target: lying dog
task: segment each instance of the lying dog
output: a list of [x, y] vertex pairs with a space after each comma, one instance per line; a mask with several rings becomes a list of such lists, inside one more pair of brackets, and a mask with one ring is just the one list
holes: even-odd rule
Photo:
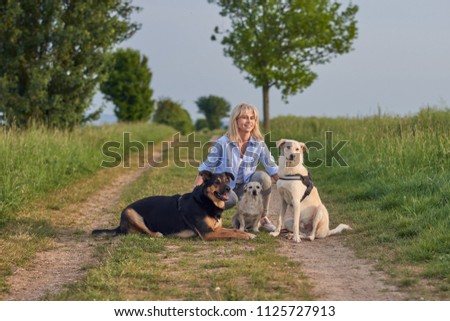
[[199, 172], [203, 179], [203, 184], [196, 187], [192, 192], [181, 195], [148, 197], [137, 201], [127, 206], [121, 213], [120, 225], [114, 229], [96, 229], [91, 233], [95, 235], [106, 233], [116, 235], [130, 233], [145, 233], [152, 237], [161, 237], [165, 235], [174, 235], [185, 238], [197, 235], [204, 240], [229, 239], [253, 239], [255, 235], [238, 230], [222, 228], [222, 212], [224, 211], [225, 201], [228, 200], [230, 189], [230, 179], [234, 179], [233, 175], [229, 173], [213, 174], [207, 171]]
[[[306, 144], [292, 140], [283, 139], [277, 142], [277, 146], [280, 150], [279, 165], [279, 171], [278, 173], [280, 178], [277, 182], [277, 188], [282, 200], [281, 210], [279, 214], [277, 228], [271, 235], [277, 237], [280, 233], [283, 225], [293, 233], [293, 241], [300, 242], [301, 238], [308, 238], [312, 241], [316, 238], [323, 238], [340, 233], [344, 230], [351, 229], [348, 225], [341, 224], [331, 231], [329, 228], [329, 214], [326, 208], [321, 201], [317, 188], [313, 186], [312, 181], [307, 169], [303, 166], [303, 154], [307, 149]], [[284, 222], [286, 210], [288, 205], [293, 205], [294, 219]], [[308, 234], [300, 234], [300, 225], [307, 230]]]
[[258, 182], [250, 182], [244, 185], [244, 192], [242, 197], [239, 202], [237, 212], [232, 218], [232, 225], [233, 227], [242, 231], [247, 230], [251, 230], [254, 232], [259, 232], [260, 221], [263, 211], [263, 204], [261, 192], [262, 192], [262, 185]]

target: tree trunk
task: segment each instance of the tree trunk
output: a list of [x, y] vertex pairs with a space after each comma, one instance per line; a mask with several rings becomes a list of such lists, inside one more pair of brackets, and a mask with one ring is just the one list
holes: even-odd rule
[[269, 132], [270, 132], [270, 124], [269, 105], [269, 90], [270, 88], [268, 84], [264, 84], [262, 88], [263, 88], [263, 122], [264, 130], [265, 134]]

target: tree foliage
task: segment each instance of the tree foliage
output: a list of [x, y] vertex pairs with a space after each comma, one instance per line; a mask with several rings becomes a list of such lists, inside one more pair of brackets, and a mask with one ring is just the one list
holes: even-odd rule
[[200, 112], [204, 114], [209, 128], [211, 130], [217, 129], [221, 127], [221, 119], [227, 116], [230, 109], [230, 103], [223, 98], [217, 96], [212, 95], [208, 96], [203, 96], [197, 99], [196, 103]]
[[353, 42], [357, 35], [357, 30], [355, 16], [359, 7], [350, 4], [344, 10], [339, 3], [328, 0], [208, 0], [219, 5], [221, 9], [220, 14], [229, 18], [231, 23], [230, 28], [222, 30], [216, 27], [212, 40], [221, 35], [225, 56], [231, 57], [235, 65], [246, 74], [246, 79], [257, 87], [262, 87], [263, 95], [264, 127], [269, 131], [269, 88], [274, 87], [280, 90], [285, 101], [288, 96], [297, 94], [312, 84], [318, 75], [311, 69], [313, 65], [328, 63], [335, 56], [349, 52]]
[[154, 102], [152, 98], [153, 91], [150, 87], [150, 82], [153, 75], [147, 65], [148, 59], [145, 55], [141, 56], [138, 50], [129, 49], [118, 49], [112, 56], [113, 64], [112, 69], [109, 73], [106, 81], [101, 84], [100, 89], [105, 96], [106, 100], [113, 102], [115, 106], [114, 112], [119, 121], [148, 121], [154, 109]]
[[204, 118], [200, 118], [196, 120], [195, 125], [195, 129], [196, 131], [200, 131], [204, 129], [209, 129], [208, 123], [206, 119]]
[[192, 120], [187, 110], [182, 107], [180, 103], [175, 102], [168, 98], [160, 98], [157, 103], [157, 108], [155, 112], [153, 117], [153, 121], [160, 124], [164, 124], [172, 127], [181, 132], [183, 135], [188, 133], [193, 130], [193, 125]]
[[0, 111], [3, 111], [7, 122], [23, 128], [32, 122], [45, 124], [49, 127], [71, 128], [86, 121], [99, 116], [100, 109], [86, 116], [85, 112], [89, 107], [98, 85], [106, 73], [105, 56], [113, 46], [132, 36], [140, 26], [130, 21], [130, 14], [138, 9], [128, 0], [88, 0], [84, 1], [68, 0], [23, 0], [19, 1], [1, 1], [0, 6]]

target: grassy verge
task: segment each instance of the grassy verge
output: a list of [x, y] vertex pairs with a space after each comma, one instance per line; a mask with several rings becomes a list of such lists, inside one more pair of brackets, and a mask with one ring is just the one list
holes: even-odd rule
[[[391, 281], [411, 294], [411, 298], [448, 299], [450, 284], [450, 196], [450, 111], [429, 109], [410, 117], [379, 116], [361, 119], [338, 119], [283, 117], [272, 120], [272, 139], [291, 138], [307, 142], [309, 147], [308, 164], [322, 197], [330, 212], [332, 225], [342, 221], [350, 224], [355, 228], [346, 238], [359, 255], [370, 259], [391, 276]], [[58, 300], [311, 300], [308, 282], [302, 275], [293, 281], [292, 275], [298, 276], [301, 266], [277, 254], [277, 241], [262, 231], [256, 240], [205, 243], [200, 240], [179, 240], [175, 238], [151, 239], [144, 236], [132, 235], [121, 237], [106, 245], [103, 241], [96, 251], [102, 263], [89, 271], [85, 278], [58, 294], [47, 298]], [[66, 186], [25, 199], [25, 204], [33, 204], [33, 212], [25, 210], [17, 211], [1, 231], [1, 273], [10, 273], [12, 266], [23, 265], [36, 252], [52, 246], [55, 222], [46, 220], [42, 214], [50, 208], [75, 203], [102, 186], [121, 168], [111, 171], [88, 172], [84, 175], [68, 179]], [[170, 167], [154, 168], [129, 187], [115, 210], [118, 219], [121, 207], [137, 199], [149, 195], [168, 195], [190, 191], [196, 172], [196, 167], [207, 149], [205, 144], [193, 150], [192, 145], [181, 142], [179, 149], [172, 148], [170, 158]], [[230, 225], [231, 210], [225, 213], [225, 225]], [[196, 136], [196, 140], [207, 141], [208, 136]], [[41, 196], [47, 200], [38, 201]]]
[[[320, 190], [323, 201], [329, 208], [333, 222], [347, 222], [356, 227], [350, 238], [351, 244], [359, 254], [377, 262], [379, 267], [392, 276], [392, 280], [399, 286], [412, 293], [418, 298], [449, 298], [450, 280], [450, 110], [425, 109], [415, 116], [407, 117], [394, 117], [386, 116], [361, 119], [324, 119], [284, 117], [273, 120], [272, 139], [291, 138], [306, 142], [310, 146], [309, 163], [313, 178]], [[339, 157], [329, 157], [339, 148], [338, 143], [348, 141], [339, 151]], [[326, 131], [331, 132], [333, 141], [326, 137]]]
[[86, 199], [103, 186], [107, 186], [113, 179], [128, 169], [122, 166], [101, 170], [100, 164], [104, 157], [101, 146], [108, 141], [122, 141], [122, 132], [131, 132], [133, 140], [144, 142], [150, 140], [158, 142], [173, 135], [173, 129], [163, 126], [150, 126], [145, 124], [131, 125], [122, 125], [83, 128], [70, 133], [62, 132], [50, 132], [38, 128], [25, 132], [1, 132], [2, 138], [0, 145], [1, 190], [0, 195], [0, 254], [0, 293], [7, 290], [6, 277], [11, 274], [14, 268], [26, 266], [37, 252], [53, 248], [56, 228], [70, 225], [75, 218], [71, 215], [56, 216], [57, 210], [72, 204], [76, 204]]
[[[292, 262], [278, 254], [277, 247], [278, 242], [267, 233], [261, 232], [256, 240], [248, 241], [204, 242], [198, 239], [185, 240], [169, 237], [154, 239], [139, 235], [129, 235], [123, 236], [109, 248], [99, 247], [98, 254], [103, 258], [102, 263], [98, 268], [92, 269], [82, 281], [70, 286], [67, 290], [48, 299], [59, 300], [293, 300], [311, 300], [310, 288], [305, 277], [299, 274], [300, 268], [299, 263]], [[174, 166], [153, 169], [145, 173], [125, 194], [117, 209], [117, 214], [123, 206], [139, 198], [150, 195], [168, 195], [189, 192], [197, 172], [195, 159], [181, 150], [183, 161]], [[229, 225], [232, 214], [231, 210], [225, 213], [225, 225]], [[207, 138], [196, 136], [205, 142]], [[193, 165], [180, 166], [189, 162]], [[292, 275], [299, 276], [293, 280]]]
[[[107, 125], [99, 127], [90, 126], [77, 129], [72, 132], [50, 131], [43, 128], [35, 128], [25, 131], [13, 130], [0, 132], [0, 226], [6, 222], [12, 214], [53, 191], [71, 184], [82, 178], [88, 177], [100, 169], [101, 162], [108, 159], [102, 151], [102, 146], [108, 142], [120, 142], [123, 149], [124, 133], [129, 132], [131, 140], [145, 142], [150, 140], [158, 142], [172, 134], [174, 129], [164, 126], [149, 125], [143, 123], [131, 125], [126, 124], [114, 125]], [[117, 151], [123, 153], [120, 147]]]

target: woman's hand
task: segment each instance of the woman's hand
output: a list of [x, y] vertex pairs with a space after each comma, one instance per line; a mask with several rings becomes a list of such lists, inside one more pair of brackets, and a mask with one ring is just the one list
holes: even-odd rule
[[194, 183], [193, 189], [194, 188], [202, 184], [203, 184], [203, 178], [199, 175], [198, 175], [195, 180]]

